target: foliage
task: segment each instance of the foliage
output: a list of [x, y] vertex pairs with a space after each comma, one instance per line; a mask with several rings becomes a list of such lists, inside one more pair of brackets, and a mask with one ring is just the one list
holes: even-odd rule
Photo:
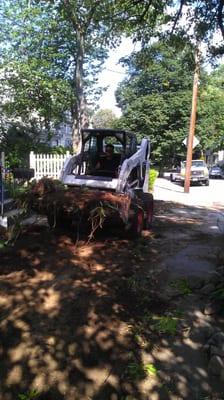
[[65, 79], [61, 73], [62, 63], [64, 66], [64, 56], [61, 50], [62, 43], [58, 35], [62, 35], [62, 28], [59, 22], [54, 21], [53, 11], [54, 7], [49, 4], [41, 2], [36, 4], [22, 0], [16, 3], [10, 0], [4, 3], [1, 16], [2, 27], [1, 35], [2, 49], [2, 56], [0, 65], [1, 69], [1, 81], [0, 92], [2, 100], [2, 109], [7, 123], [10, 122], [15, 124], [22, 123], [29, 128], [35, 127], [36, 131], [41, 132], [44, 128], [47, 133], [51, 131], [52, 124], [61, 122], [64, 117], [64, 112], [69, 109], [69, 104], [72, 94], [70, 88], [69, 81]]
[[[167, 40], [163, 42], [154, 43], [150, 46], [146, 46], [140, 51], [123, 60], [123, 64], [128, 68], [128, 76], [120, 85], [116, 93], [117, 102], [124, 113], [119, 122], [120, 127], [137, 132], [138, 137], [149, 136], [151, 141], [151, 152], [152, 160], [161, 170], [164, 166], [168, 167], [179, 165], [181, 159], [185, 158], [186, 148], [183, 144], [183, 140], [188, 136], [192, 90], [192, 79], [194, 67], [193, 48], [191, 44], [186, 41], [179, 42], [177, 48], [171, 46], [172, 41]], [[223, 113], [224, 103], [223, 80], [223, 66], [208, 75], [201, 67], [196, 130], [196, 135], [200, 139], [200, 143], [195, 150], [204, 153], [208, 149], [216, 151], [222, 148], [224, 144], [223, 140], [224, 118]]]
[[18, 400], [31, 400], [36, 398], [39, 394], [37, 390], [31, 390], [26, 393], [24, 394], [19, 394], [18, 396]]
[[158, 171], [154, 169], [151, 168], [150, 170], [149, 177], [149, 190], [152, 191], [153, 191], [154, 185], [156, 180], [158, 176]]
[[16, 214], [10, 217], [10, 224], [7, 230], [7, 240], [4, 240], [2, 247], [5, 246], [13, 246], [19, 237], [22, 232], [23, 228], [23, 223], [24, 219], [30, 216], [31, 207], [30, 206], [30, 200], [29, 200], [31, 189], [34, 183], [32, 183], [27, 186], [22, 185], [16, 183], [12, 181], [8, 181], [5, 186], [9, 193], [11, 198], [13, 199], [18, 211]]
[[37, 144], [35, 133], [36, 133], [35, 129], [32, 133], [25, 128], [21, 126], [20, 127], [12, 125], [8, 130], [3, 139], [1, 143], [1, 151], [5, 151], [6, 161], [6, 165], [8, 168], [17, 167], [28, 167], [29, 157], [29, 153], [33, 147]]
[[95, 77], [106, 55], [106, 51], [103, 45], [98, 39], [102, 34], [102, 30], [96, 28], [96, 24], [91, 17], [93, 9], [87, 0], [86, 7], [78, 1], [40, 2], [35, 1], [29, 3], [25, 0], [16, 3], [11, 0], [4, 3], [4, 8], [2, 14], [2, 26], [1, 39], [7, 41], [8, 45], [3, 47], [2, 52], [1, 73], [2, 78], [1, 94], [4, 99], [3, 108], [6, 119], [13, 118], [14, 122], [19, 118], [26, 124], [37, 126], [39, 131], [44, 129], [49, 133], [53, 124], [57, 124], [64, 120], [66, 111], [75, 112], [77, 99], [83, 93], [77, 93], [77, 64], [79, 59], [77, 56], [79, 48], [78, 35], [80, 29], [85, 30], [85, 53], [81, 60], [82, 66], [81, 77], [85, 82], [86, 92], [91, 92]]
[[23, 126], [16, 126], [12, 125], [8, 130], [1, 142], [0, 150], [5, 152], [6, 160], [6, 164], [7, 168], [22, 167], [29, 167], [29, 154], [31, 150], [37, 153], [55, 154], [64, 154], [68, 149], [64, 147], [60, 146], [56, 147], [50, 147], [49, 145], [40, 142], [37, 131], [30, 131]]
[[218, 41], [216, 38], [222, 36], [224, 39], [224, 34], [223, 15], [224, 5], [222, 0], [210, 1], [203, 1], [193, 0], [189, 3], [188, 0], [179, 0], [171, 3], [175, 6], [175, 10], [170, 7], [166, 11], [166, 19], [169, 19], [169, 24], [167, 25], [167, 29], [163, 29], [161, 35], [163, 36], [169, 34], [175, 38], [173, 39], [180, 38], [191, 40], [194, 44], [198, 42], [203, 42], [204, 47], [204, 51], [207, 50], [207, 56], [211, 57], [211, 60], [214, 61], [214, 56], [222, 55], [224, 51], [223, 40]]
[[193, 63], [191, 46], [187, 44], [183, 45], [178, 51], [167, 44], [169, 43], [156, 43], [151, 46], [147, 47], [122, 62], [128, 67], [129, 73], [128, 77], [120, 85], [116, 93], [117, 102], [123, 111], [123, 115], [121, 119], [122, 126], [127, 129], [138, 132], [138, 138], [148, 136], [151, 141], [151, 152], [152, 160], [161, 167], [164, 165], [179, 163], [185, 149], [182, 143], [187, 134], [189, 121], [191, 98]]
[[185, 279], [178, 279], [176, 280], [171, 282], [170, 285], [172, 287], [178, 290], [181, 294], [186, 295], [191, 294], [192, 292], [191, 287], [190, 289], [189, 284], [187, 280]]
[[5, 186], [6, 189], [9, 194], [10, 198], [15, 199], [15, 200], [20, 198], [21, 196], [22, 195], [27, 192], [28, 188], [23, 185], [20, 185], [15, 182], [13, 180], [11, 181], [6, 181]]
[[[190, 41], [195, 46], [199, 43], [203, 43], [203, 52], [208, 57], [211, 64], [215, 62], [214, 58], [223, 54], [224, 52], [224, 47], [222, 39], [224, 38], [224, 29], [223, 16], [224, 4], [222, 0], [209, 1], [187, 0], [173, 0], [165, 2], [165, 6], [163, 13], [159, 14], [153, 30], [153, 36], [161, 40], [168, 37], [171, 40], [174, 47], [178, 46], [181, 41]], [[137, 38], [142, 41], [143, 46], [150, 42], [152, 35], [152, 26], [148, 27], [145, 23], [140, 30], [139, 25], [135, 30]], [[158, 7], [160, 2], [158, 0]]]
[[[189, 1], [159, 0], [131, 2], [127, 0], [114, 1], [106, 0], [93, 2], [89, 0], [30, 1], [22, 0], [18, 2], [7, 0], [3, 4], [0, 14], [1, 30], [0, 35], [1, 49], [0, 72], [1, 122], [6, 128], [9, 123], [22, 124], [31, 130], [35, 129], [37, 133], [45, 132], [47, 136], [55, 125], [66, 119], [66, 112], [71, 112], [73, 121], [74, 147], [78, 143], [80, 136], [80, 126], [88, 124], [88, 104], [92, 108], [101, 91], [97, 84], [97, 76], [107, 55], [108, 47], [116, 47], [120, 42], [122, 34], [132, 37], [134, 41], [140, 40], [143, 48], [141, 55], [145, 52], [144, 60], [148, 59], [149, 64], [143, 68], [141, 64], [131, 66], [133, 72], [121, 88], [126, 99], [125, 115], [122, 124], [152, 136], [153, 151], [154, 157], [161, 163], [162, 157], [166, 156], [165, 164], [171, 158], [175, 159], [180, 156], [182, 139], [186, 136], [191, 92], [188, 84], [191, 79], [192, 68], [189, 63], [180, 62], [180, 54], [183, 50], [183, 43], [188, 43], [193, 37], [208, 43], [210, 54], [224, 52], [223, 44], [219, 49], [212, 47], [212, 38], [219, 27], [224, 37], [223, 20], [223, 0], [208, 2]], [[167, 37], [168, 34], [173, 50], [165, 69], [164, 61], [164, 47], [162, 58], [154, 53], [154, 62], [147, 54], [151, 37]], [[149, 82], [153, 87], [161, 88], [153, 98], [149, 92]], [[171, 88], [176, 88], [174, 97]]]
[[39, 143], [32, 147], [32, 150], [36, 153], [53, 154], [62, 154], [60, 155], [66, 154], [66, 153], [69, 149], [69, 148], [62, 146], [52, 147], [46, 144], [42, 143]]
[[158, 371], [154, 364], [150, 363], [144, 365], [144, 370], [150, 375], [155, 375], [153, 376], [157, 375]]
[[156, 376], [158, 372], [157, 368], [154, 366], [155, 365], [150, 363], [146, 364], [141, 364], [136, 361], [133, 361], [128, 364], [127, 369], [128, 374], [131, 378], [135, 380], [139, 380], [144, 379], [147, 375], [151, 375]]
[[103, 109], [98, 111], [93, 115], [92, 120], [93, 129], [94, 128], [114, 128], [116, 124], [117, 119], [115, 115], [112, 110], [107, 109]]
[[93, 2], [89, 0], [60, 0], [56, 2], [31, 1], [21, 0], [17, 2], [7, 0], [0, 15], [2, 28], [0, 39], [7, 44], [2, 46], [2, 52], [1, 73], [4, 77], [0, 91], [4, 97], [5, 89], [7, 89], [6, 101], [3, 108], [7, 117], [16, 119], [18, 116], [30, 124], [31, 122], [41, 130], [44, 126], [49, 131], [52, 123], [63, 120], [66, 111], [71, 111], [74, 122], [72, 130], [78, 141], [80, 126], [86, 124], [87, 100], [93, 104], [96, 98], [101, 92], [100, 88], [96, 87], [97, 81], [96, 77], [107, 55], [108, 47], [114, 47], [120, 43], [122, 32], [129, 36], [134, 32], [141, 32], [143, 27], [147, 25], [148, 30], [153, 28], [165, 9], [165, 5], [163, 1], [154, 0], [149, 4], [147, 0], [131, 3], [126, 0], [119, 1], [106, 0]]
[[205, 83], [201, 89], [199, 93], [198, 106], [198, 113], [196, 129], [197, 135], [200, 139], [200, 147], [204, 153], [207, 150], [218, 151], [224, 147], [224, 138], [223, 134], [224, 128], [224, 112], [223, 114], [224, 106], [224, 77], [224, 66], [220, 66], [209, 75]]
[[220, 288], [214, 291], [212, 295], [213, 298], [219, 301], [224, 302], [224, 285], [223, 283], [223, 287]]
[[156, 321], [153, 326], [153, 329], [159, 333], [161, 333], [171, 335], [175, 335], [177, 332], [178, 319], [172, 316], [166, 315], [168, 316], [162, 316], [157, 318]]

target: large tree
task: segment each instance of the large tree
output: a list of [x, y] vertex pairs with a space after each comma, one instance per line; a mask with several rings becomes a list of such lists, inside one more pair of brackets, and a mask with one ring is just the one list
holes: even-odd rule
[[[86, 30], [82, 16], [83, 8], [80, 3], [75, 6], [74, 2], [49, 2], [20, 0], [16, 3], [10, 0], [5, 2], [4, 8], [1, 17], [1, 37], [2, 47], [1, 70], [1, 81], [0, 92], [2, 99], [2, 110], [11, 122], [38, 126], [40, 130], [50, 131], [52, 124], [57, 124], [62, 121], [67, 111], [71, 112], [74, 122], [74, 145], [77, 145], [79, 131], [75, 136], [75, 129], [80, 128], [80, 122], [83, 118], [85, 97], [94, 95], [93, 88], [96, 75], [107, 54], [103, 41], [99, 41], [96, 33], [96, 29], [89, 20], [88, 32], [85, 32], [85, 49], [83, 48], [79, 30]], [[74, 15], [79, 14], [80, 19], [76, 21], [77, 27], [75, 25]], [[70, 11], [70, 5], [74, 6]]]
[[217, 40], [217, 34], [220, 34], [224, 40], [224, 0], [210, 0], [206, 1], [202, 0], [180, 0], [175, 3], [176, 12], [171, 12], [173, 24], [170, 24], [171, 29], [171, 33], [180, 33], [183, 37], [197, 41], [202, 42], [207, 45], [208, 55], [213, 56], [223, 54], [224, 50], [224, 46], [223, 41]]
[[65, 72], [68, 68], [68, 55], [62, 39], [63, 30], [61, 25], [53, 11], [53, 7], [41, 2], [37, 5], [31, 3], [24, 0], [13, 2], [9, 0], [4, 3], [1, 16], [1, 26], [0, 39], [1, 37], [0, 82], [1, 110], [5, 116], [5, 120], [14, 124], [18, 123], [30, 128], [35, 127], [36, 131], [50, 131], [53, 124], [57, 124], [63, 119], [65, 111], [69, 108], [74, 96], [71, 90], [70, 85], [69, 76], [65, 76]]
[[[199, 38], [208, 41], [219, 27], [223, 33], [223, 0], [206, 2], [195, 0], [166, 1], [160, 0], [104, 0], [100, 1], [84, 0], [19, 0], [15, 2], [11, 0], [4, 0], [0, 13], [1, 31], [1, 48], [2, 56], [1, 60], [2, 70], [11, 72], [6, 77], [10, 96], [14, 99], [13, 107], [7, 106], [6, 112], [16, 111], [20, 118], [22, 114], [40, 116], [40, 122], [48, 126], [48, 121], [57, 120], [63, 116], [65, 109], [70, 109], [73, 117], [73, 139], [74, 149], [78, 147], [80, 135], [80, 127], [87, 123], [86, 112], [86, 104], [91, 96], [94, 103], [94, 96], [99, 90], [93, 91], [94, 83], [97, 84], [97, 74], [107, 54], [107, 46], [116, 46], [119, 42], [121, 34], [132, 36], [134, 40], [141, 40], [143, 47], [147, 45], [149, 39], [158, 34], [162, 36], [168, 32], [181, 34], [186, 37], [190, 31], [189, 26], [195, 25], [194, 33]], [[185, 23], [181, 25], [181, 13], [186, 10]], [[14, 73], [13, 80], [9, 77]]]
[[[51, 120], [54, 115], [60, 115], [57, 108], [59, 103], [62, 114], [69, 102], [73, 118], [73, 145], [74, 149], [78, 148], [80, 136], [80, 128], [87, 123], [86, 114], [86, 103], [92, 95], [93, 84], [97, 82], [97, 74], [107, 54], [108, 46], [115, 46], [119, 43], [121, 34], [125, 32], [128, 36], [138, 27], [146, 25], [153, 28], [159, 15], [163, 12], [165, 5], [163, 1], [152, 0], [154, 1], [106, 0], [93, 2], [89, 0], [62, 0], [54, 1], [20, 0], [16, 2], [12, 0], [5, 0], [2, 14], [0, 15], [2, 28], [1, 33], [1, 39], [5, 41], [6, 45], [2, 47], [3, 52], [2, 65], [3, 70], [9, 70], [10, 74], [14, 74], [14, 81], [8, 79], [9, 89], [13, 88], [13, 97], [16, 103], [18, 98], [18, 110], [26, 110], [30, 107], [45, 119]], [[20, 91], [19, 82], [25, 90]], [[25, 85], [23, 86], [24, 76], [26, 74]], [[58, 101], [62, 94], [62, 102]], [[55, 104], [55, 112], [52, 116]]]
[[151, 140], [153, 160], [161, 165], [164, 164], [175, 163], [184, 151], [182, 143], [183, 139], [187, 136], [191, 103], [192, 73], [194, 64], [191, 45], [181, 44], [179, 51], [165, 43], [158, 42], [142, 50], [123, 61], [128, 68], [128, 76], [120, 85], [116, 93], [117, 101], [123, 112], [123, 116], [120, 123], [124, 127], [136, 131], [139, 137], [149, 136]]
[[200, 91], [198, 106], [198, 115], [196, 129], [197, 134], [200, 139], [200, 144], [203, 151], [210, 150], [216, 151], [220, 150], [224, 148], [224, 67], [223, 65], [211, 72], [206, 81], [202, 87]]
[[116, 124], [118, 119], [113, 111], [109, 109], [100, 109], [94, 114], [91, 121], [93, 126], [93, 128], [113, 128]]

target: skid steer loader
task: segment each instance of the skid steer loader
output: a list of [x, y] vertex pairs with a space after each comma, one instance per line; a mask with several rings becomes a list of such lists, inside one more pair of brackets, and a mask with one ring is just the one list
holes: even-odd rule
[[[100, 202], [100, 204], [106, 204], [111, 206], [111, 210], [117, 210], [116, 214], [125, 224], [125, 229], [135, 236], [140, 235], [143, 229], [148, 229], [152, 223], [153, 211], [153, 198], [152, 194], [148, 193], [149, 173], [150, 166], [149, 162], [150, 148], [150, 143], [148, 139], [142, 139], [140, 146], [137, 146], [137, 137], [132, 133], [121, 130], [103, 129], [83, 129], [81, 132], [81, 150], [79, 154], [66, 159], [62, 170], [60, 179], [63, 184], [69, 187], [73, 187], [74, 193], [77, 193], [77, 202], [79, 205], [85, 202], [87, 198], [91, 202]], [[82, 189], [80, 196], [80, 189]]]

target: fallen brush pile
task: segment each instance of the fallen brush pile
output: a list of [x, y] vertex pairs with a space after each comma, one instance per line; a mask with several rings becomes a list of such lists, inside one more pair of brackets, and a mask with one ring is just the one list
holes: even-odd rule
[[131, 198], [127, 195], [114, 193], [98, 190], [92, 190], [87, 188], [73, 187], [65, 187], [58, 181], [53, 181], [52, 179], [44, 178], [39, 181], [32, 184], [29, 190], [21, 197], [20, 201], [25, 208], [47, 216], [50, 227], [59, 227], [64, 224], [72, 226], [79, 225], [77, 226], [89, 224], [91, 228], [91, 238], [97, 229], [102, 226], [106, 219], [113, 219], [118, 217], [126, 224], [128, 220]]

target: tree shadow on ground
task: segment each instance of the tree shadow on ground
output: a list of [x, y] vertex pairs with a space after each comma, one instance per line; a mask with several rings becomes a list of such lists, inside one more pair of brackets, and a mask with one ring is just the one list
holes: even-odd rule
[[[136, 241], [121, 239], [116, 240], [104, 232], [104, 240], [101, 234], [95, 242], [74, 244], [73, 237], [69, 232], [51, 231], [45, 226], [33, 226], [27, 229], [11, 250], [7, 249], [1, 252], [0, 275], [1, 307], [0, 332], [1, 353], [0, 368], [0, 398], [6, 400], [17, 400], [20, 393], [25, 393], [34, 387], [38, 392], [38, 399], [48, 400], [123, 400], [132, 398], [137, 400], [172, 399], [199, 399], [202, 394], [211, 394], [213, 382], [210, 382], [205, 365], [204, 355], [198, 350], [201, 345], [200, 338], [196, 335], [186, 339], [181, 329], [173, 336], [168, 336], [151, 329], [151, 315], [161, 316], [176, 309], [177, 303], [167, 303], [160, 294], [167, 273], [158, 267], [166, 254], [167, 248], [160, 245], [163, 240], [169, 248], [169, 237], [165, 233], [171, 229], [178, 231], [191, 227], [192, 221], [187, 223], [177, 217], [166, 221], [166, 205], [159, 203], [156, 214], [162, 213], [164, 219], [158, 219], [153, 232]], [[200, 305], [193, 300], [186, 316], [193, 326], [200, 323], [198, 316]]]

